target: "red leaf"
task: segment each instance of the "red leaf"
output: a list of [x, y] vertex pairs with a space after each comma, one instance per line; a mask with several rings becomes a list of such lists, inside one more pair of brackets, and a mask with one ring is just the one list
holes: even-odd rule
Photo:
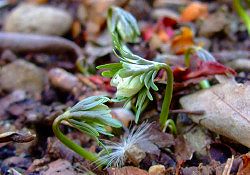
[[165, 17], [161, 19], [154, 25], [150, 25], [145, 27], [142, 31], [142, 36], [145, 41], [147, 41], [151, 39], [151, 38], [154, 34], [158, 35], [158, 36], [163, 42], [167, 42], [169, 39], [170, 38], [174, 35], [174, 31], [173, 31], [172, 27], [177, 24], [177, 21], [174, 19], [167, 17]]
[[197, 70], [193, 71], [192, 71], [185, 76], [184, 77], [185, 80], [202, 76], [205, 76], [219, 74], [225, 74], [229, 73], [233, 75], [236, 75], [236, 72], [232, 69], [221, 64], [217, 62], [214, 62], [210, 61], [206, 62], [198, 60], [197, 66]]
[[148, 41], [150, 40], [154, 33], [154, 26], [149, 26], [145, 27], [142, 31], [142, 36], [143, 40]]
[[195, 67], [191, 68], [184, 68], [179, 66], [174, 68], [173, 71], [174, 77], [176, 82], [179, 82], [195, 78], [204, 77], [206, 77], [210, 75], [222, 74], [226, 74], [229, 73], [233, 75], [236, 75], [236, 72], [232, 69], [221, 64], [217, 62], [209, 61], [205, 62], [200, 60], [196, 60], [196, 64]]

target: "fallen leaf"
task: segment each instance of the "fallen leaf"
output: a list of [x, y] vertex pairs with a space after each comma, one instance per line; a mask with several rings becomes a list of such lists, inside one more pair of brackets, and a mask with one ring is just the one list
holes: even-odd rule
[[181, 135], [177, 137], [175, 141], [176, 142], [175, 151], [175, 155], [178, 163], [179, 161], [180, 165], [181, 163], [186, 161], [187, 160], [191, 160], [191, 159], [193, 155], [194, 149], [192, 148], [190, 143], [188, 143], [188, 141]]
[[206, 17], [208, 14], [208, 6], [206, 4], [198, 2], [193, 2], [191, 3], [183, 10], [181, 14], [180, 21], [184, 22], [188, 22], [193, 21], [199, 18]]
[[169, 17], [165, 17], [161, 19], [154, 25], [149, 25], [145, 27], [142, 31], [142, 37], [145, 41], [149, 41], [154, 35], [158, 36], [161, 41], [167, 43], [174, 34], [174, 30], [171, 28], [177, 24], [177, 22], [176, 20]]
[[200, 91], [190, 95], [185, 96], [180, 99], [180, 102], [184, 109], [189, 110], [204, 110], [205, 114], [197, 116], [190, 115], [190, 118], [196, 123], [200, 124], [218, 134], [220, 134], [238, 142], [250, 148], [249, 132], [250, 134], [250, 110], [250, 86], [247, 84], [238, 84], [234, 81], [230, 81], [223, 84], [219, 84], [212, 87], [208, 89]]
[[76, 20], [74, 21], [73, 22], [71, 30], [71, 34], [73, 38], [75, 38], [80, 34], [81, 30], [81, 25], [79, 21]]
[[244, 163], [240, 165], [239, 170], [237, 174], [238, 175], [246, 175], [250, 173], [250, 153], [245, 154], [242, 158], [243, 162]]
[[172, 52], [178, 55], [180, 54], [184, 54], [190, 47], [194, 45], [193, 32], [189, 27], [182, 27], [180, 33], [181, 34], [176, 35], [173, 39], [171, 43], [171, 48]]
[[24, 133], [20, 132], [7, 132], [0, 134], [0, 143], [11, 142], [23, 143], [32, 141], [33, 139], [34, 141], [35, 135], [33, 135], [29, 132]]
[[55, 161], [50, 163], [48, 166], [49, 168], [45, 171], [41, 173], [44, 175], [53, 175], [51, 174], [58, 175], [75, 175], [78, 173], [74, 172], [74, 171], [73, 167], [70, 162], [66, 161], [68, 160], [59, 159]]
[[229, 72], [229, 74], [236, 75], [236, 72], [232, 69], [229, 67], [227, 67], [222, 64], [218, 62], [212, 61], [202, 61], [198, 59], [197, 59], [193, 66], [188, 68], [183, 67], [179, 66], [174, 67], [173, 71], [174, 77], [176, 82], [181, 82], [183, 81], [201, 77], [207, 77], [211, 75], [222, 74], [227, 75]]
[[108, 170], [108, 174], [111, 175], [150, 175], [147, 172], [141, 169], [135, 167], [129, 166], [124, 166], [126, 167], [118, 168], [109, 168]]
[[220, 74], [225, 74], [229, 73], [233, 75], [236, 75], [236, 72], [232, 69], [221, 64], [219, 62], [209, 61], [203, 62], [205, 61], [198, 61], [197, 64], [197, 69], [195, 71], [191, 71], [191, 72], [187, 74], [183, 77], [185, 80], [198, 77], [211, 75]]
[[149, 131], [149, 140], [160, 148], [163, 148], [173, 146], [175, 143], [173, 135], [166, 133], [161, 132], [159, 129], [160, 127], [155, 124], [152, 124], [152, 126]]

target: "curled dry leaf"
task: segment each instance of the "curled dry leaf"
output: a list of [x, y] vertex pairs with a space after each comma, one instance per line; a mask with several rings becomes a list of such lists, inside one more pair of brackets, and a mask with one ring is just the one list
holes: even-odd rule
[[0, 143], [11, 142], [23, 143], [32, 141], [33, 139], [34, 141], [35, 135], [33, 135], [29, 132], [24, 133], [20, 132], [7, 132], [0, 134]]
[[244, 145], [250, 148], [249, 132], [250, 134], [250, 99], [250, 86], [247, 84], [238, 84], [234, 81], [230, 81], [223, 84], [216, 85], [209, 89], [200, 91], [190, 95], [185, 96], [180, 99], [180, 102], [184, 109], [191, 110], [205, 110], [205, 115], [196, 116], [190, 115], [190, 118], [196, 123], [200, 124], [209, 129], [219, 134], [223, 135]]

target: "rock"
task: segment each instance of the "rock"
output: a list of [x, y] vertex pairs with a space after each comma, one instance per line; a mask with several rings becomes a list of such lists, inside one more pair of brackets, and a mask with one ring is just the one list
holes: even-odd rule
[[68, 72], [63, 69], [59, 68], [54, 68], [49, 71], [49, 79], [52, 85], [55, 87], [68, 92], [72, 91], [72, 90], [75, 86], [76, 88], [79, 83], [78, 79], [72, 74]]
[[229, 23], [228, 19], [225, 13], [221, 11], [219, 11], [215, 13], [208, 16], [206, 20], [204, 20], [200, 27], [199, 34], [201, 36], [209, 37], [212, 36], [217, 33], [224, 30]]
[[44, 85], [47, 80], [47, 77], [44, 71], [33, 64], [26, 61], [20, 60], [18, 60], [13, 62], [2, 67], [0, 71], [0, 89], [2, 90], [11, 91], [20, 89], [28, 92], [32, 95], [40, 94], [43, 89]]
[[148, 171], [149, 173], [149, 175], [165, 175], [165, 167], [162, 165], [154, 165], [150, 167]]
[[130, 121], [134, 121], [135, 117], [135, 115], [129, 110], [125, 108], [112, 108], [111, 113], [113, 118], [117, 119], [122, 122], [124, 126], [129, 127], [129, 125]]
[[70, 29], [72, 22], [72, 17], [66, 12], [56, 8], [47, 6], [40, 6], [32, 4], [26, 3], [25, 3], [18, 6], [12, 10], [5, 20], [4, 26], [4, 30], [8, 32], [34, 33], [38, 34], [53, 35], [59, 35], [59, 36], [64, 34]]
[[196, 154], [201, 155], [207, 155], [207, 151], [206, 149], [208, 145], [212, 142], [210, 137], [209, 136], [208, 131], [204, 128], [197, 126], [195, 126], [186, 133], [185, 132], [184, 137], [186, 140], [190, 145], [196, 153]]
[[18, 168], [16, 167], [23, 168], [28, 168], [30, 166], [31, 162], [32, 161], [28, 158], [14, 156], [3, 160], [2, 165], [2, 166], [13, 167]]
[[246, 58], [238, 58], [240, 59], [236, 59], [232, 61], [227, 63], [228, 66], [236, 70], [244, 71], [249, 72], [250, 70], [250, 60]]
[[125, 153], [127, 158], [127, 161], [133, 163], [133, 164], [138, 166], [141, 161], [146, 157], [146, 153], [140, 148], [136, 145], [131, 146], [128, 150], [127, 149]]
[[0, 107], [1, 105], [0, 112], [0, 118], [3, 119], [4, 117], [5, 111], [10, 105], [19, 101], [21, 101], [25, 99], [26, 97], [26, 96], [25, 92], [20, 90], [15, 90], [17, 91], [14, 91], [10, 94], [0, 99]]
[[179, 13], [178, 15], [175, 11], [165, 8], [156, 8], [158, 9], [154, 9], [152, 13], [152, 17], [157, 20], [158, 20], [164, 17], [167, 17], [176, 21], [178, 21], [179, 17]]

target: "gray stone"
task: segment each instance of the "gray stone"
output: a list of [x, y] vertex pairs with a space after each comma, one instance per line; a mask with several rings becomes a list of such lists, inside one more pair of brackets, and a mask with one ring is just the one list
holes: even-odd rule
[[55, 35], [62, 35], [66, 33], [70, 28], [72, 23], [72, 17], [66, 12], [57, 8], [46, 6], [40, 6], [27, 3], [25, 3], [20, 5], [13, 9], [7, 17], [4, 24], [4, 30], [8, 32], [34, 33], [38, 34]]
[[223, 31], [228, 25], [230, 23], [228, 18], [225, 12], [221, 11], [219, 11], [215, 13], [208, 16], [203, 22], [200, 27], [199, 34], [201, 36], [210, 37], [219, 32]]
[[33, 95], [38, 94], [40, 94], [43, 89], [44, 85], [47, 80], [47, 77], [44, 71], [33, 64], [26, 61], [20, 60], [18, 60], [4, 66], [0, 71], [0, 89], [3, 90], [9, 91], [18, 90], [18, 89], [26, 91]]

